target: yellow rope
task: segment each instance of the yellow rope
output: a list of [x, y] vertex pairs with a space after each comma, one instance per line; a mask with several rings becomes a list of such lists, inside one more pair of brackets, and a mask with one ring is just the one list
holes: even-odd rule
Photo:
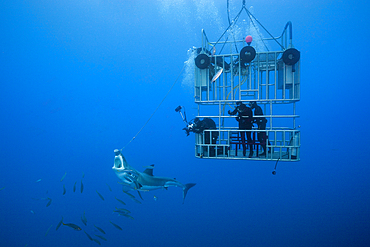
[[[226, 101], [229, 97], [231, 92], [234, 91], [235, 91], [235, 89], [242, 85], [246, 82], [247, 78], [247, 76], [245, 76], [241, 82], [241, 84], [239, 84], [233, 88], [233, 90], [229, 92], [226, 98]], [[228, 105], [232, 110], [233, 108], [229, 105], [231, 104], [226, 103], [223, 107], [223, 115], [225, 111], [225, 106]]]
[[[228, 94], [226, 98], [226, 101], [229, 97], [231, 92], [238, 88], [238, 87], [242, 85], [246, 82], [247, 78], [247, 76], [246, 76], [242, 79], [241, 83], [234, 87]], [[223, 104], [222, 115], [226, 114], [225, 113], [225, 108], [227, 104], [232, 110], [233, 108], [229, 105], [231, 104], [226, 103], [224, 106]], [[222, 119], [222, 126], [224, 123], [224, 119]]]

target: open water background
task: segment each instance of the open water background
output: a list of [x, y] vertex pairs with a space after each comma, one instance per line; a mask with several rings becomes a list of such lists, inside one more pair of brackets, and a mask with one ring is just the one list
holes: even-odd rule
[[[370, 210], [369, 153], [368, 102], [370, 85], [369, 54], [369, 4], [365, 1], [269, 1], [246, 1], [246, 7], [253, 6], [254, 15], [275, 36], [280, 35], [287, 21], [293, 22], [293, 43], [301, 53], [301, 102], [297, 105], [302, 134], [301, 162], [279, 162], [276, 176], [271, 175], [275, 162], [204, 160], [194, 158], [194, 136], [186, 137], [182, 130], [184, 124], [174, 109], [179, 105], [187, 106], [188, 120], [196, 115], [189, 70], [185, 71], [169, 95], [145, 128], [123, 151], [127, 161], [138, 170], [155, 163], [154, 175], [173, 177], [184, 183], [198, 183], [189, 192], [184, 205], [179, 187], [143, 193], [144, 201], [139, 205], [123, 193], [112, 170], [114, 149], [124, 147], [147, 121], [178, 76], [188, 58], [187, 49], [201, 44], [201, 28], [205, 29], [210, 40], [216, 40], [227, 26], [226, 1], [202, 0], [198, 1], [172, 0], [105, 1], [95, 0], [70, 1], [14, 0], [0, 2], [0, 128], [0, 189], [0, 246], [95, 246], [84, 233], [64, 226], [55, 232], [55, 228], [63, 215], [65, 223], [75, 223], [92, 236], [99, 233], [93, 224], [105, 230], [107, 241], [99, 239], [103, 246], [351, 246], [370, 246]], [[115, 197], [126, 202], [134, 220], [112, 214], [114, 207], [122, 207]], [[229, 11], [235, 15], [243, 2], [232, 0]], [[79, 220], [85, 211], [87, 227]], [[119, 230], [108, 222], [119, 224], [124, 230]], [[53, 199], [49, 207], [45, 198]], [[85, 190], [80, 193], [81, 179]], [[105, 197], [102, 201], [96, 191]], [[64, 185], [67, 192], [62, 196]], [[76, 192], [72, 191], [76, 181]]]

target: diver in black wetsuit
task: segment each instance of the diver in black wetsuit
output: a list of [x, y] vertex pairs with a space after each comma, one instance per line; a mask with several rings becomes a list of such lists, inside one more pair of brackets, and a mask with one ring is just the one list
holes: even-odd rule
[[[217, 130], [216, 125], [214, 121], [210, 118], [203, 118], [203, 120], [201, 120], [197, 117], [194, 119], [189, 121], [189, 123], [186, 119], [186, 115], [184, 106], [178, 106], [174, 111], [179, 112], [182, 118], [186, 125], [186, 127], [182, 129], [185, 130], [185, 131], [188, 137], [191, 131], [195, 133], [204, 135], [204, 144], [216, 144], [218, 139], [219, 133], [218, 131], [206, 131], [209, 130]], [[210, 145], [209, 148], [209, 156], [211, 157], [215, 157], [216, 155], [216, 146], [212, 146]], [[223, 153], [219, 150], [218, 151], [218, 155], [219, 154]]]
[[[265, 117], [261, 117], [263, 116], [263, 112], [261, 107], [256, 104], [258, 103], [254, 102], [250, 102], [250, 105], [251, 109], [254, 109], [254, 116], [253, 121], [257, 124], [258, 128], [258, 130], [265, 130], [266, 128], [267, 119]], [[266, 145], [267, 137], [266, 132], [262, 131], [258, 131], [257, 133], [257, 137], [258, 141], [262, 144], [263, 152], [259, 155], [262, 156], [266, 156]]]
[[[237, 102], [236, 103], [237, 107], [231, 112], [229, 109], [228, 114], [231, 115], [239, 115], [235, 118], [239, 123], [239, 129], [242, 130], [252, 130], [253, 122], [253, 114], [252, 110], [240, 101], [239, 101]], [[253, 155], [253, 148], [251, 135], [251, 131], [240, 131], [243, 149], [243, 153], [244, 157], [246, 154], [246, 150], [245, 135], [246, 133], [250, 152], [248, 157], [251, 158]]]
[[[216, 144], [219, 134], [219, 132], [215, 131], [204, 131], [207, 130], [212, 130], [216, 129], [216, 125], [214, 121], [210, 118], [203, 118], [203, 120], [198, 119], [200, 118], [195, 118], [192, 124], [190, 120], [190, 122], [186, 128], [183, 129], [185, 130], [188, 136], [190, 132], [193, 132], [199, 134], [204, 134], [204, 139], [205, 143], [203, 144]], [[209, 150], [210, 154], [208, 154], [212, 157], [214, 157], [216, 153], [215, 152], [215, 146], [210, 146]]]

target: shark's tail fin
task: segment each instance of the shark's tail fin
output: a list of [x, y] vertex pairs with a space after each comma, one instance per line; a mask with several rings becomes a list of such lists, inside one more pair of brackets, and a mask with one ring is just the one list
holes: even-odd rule
[[183, 203], [184, 205], [185, 198], [189, 189], [196, 185], [195, 183], [187, 183], [189, 184], [185, 184], [185, 188], [183, 190]]

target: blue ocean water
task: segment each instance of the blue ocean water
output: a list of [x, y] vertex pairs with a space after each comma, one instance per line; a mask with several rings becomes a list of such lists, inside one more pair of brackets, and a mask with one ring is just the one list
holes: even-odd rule
[[[253, 14], [274, 34], [279, 35], [287, 21], [292, 21], [294, 46], [301, 51], [301, 99], [297, 109], [302, 132], [301, 162], [279, 162], [276, 176], [270, 175], [276, 162], [208, 160], [194, 158], [194, 136], [186, 137], [182, 129], [184, 124], [174, 109], [179, 105], [187, 106], [188, 119], [197, 114], [191, 84], [191, 69], [182, 70], [189, 57], [187, 51], [192, 47], [201, 45], [201, 29], [205, 29], [210, 40], [216, 40], [228, 26], [225, 0], [186, 1], [182, 0], [92, 1], [1, 1], [0, 82], [1, 146], [0, 187], [0, 246], [99, 246], [84, 234], [64, 225], [55, 230], [59, 221], [75, 224], [106, 246], [370, 246], [370, 183], [368, 177], [369, 130], [366, 126], [370, 71], [367, 67], [370, 50], [367, 42], [370, 35], [367, 26], [370, 20], [366, 1], [322, 1], [318, 2], [296, 1], [245, 1], [248, 8], [253, 5]], [[124, 193], [112, 168], [115, 148], [122, 149], [127, 161], [138, 170], [155, 163], [154, 175], [172, 177], [184, 183], [198, 183], [189, 192], [183, 205], [181, 188], [142, 192], [142, 201], [135, 191], [129, 192], [142, 202], [137, 203]], [[180, 74], [178, 82], [142, 131], [130, 142], [151, 116]], [[131, 210], [132, 219], [112, 213], [117, 206]], [[230, 0], [230, 14], [235, 15], [241, 7], [242, 1]], [[80, 220], [85, 213], [87, 226]], [[120, 226], [122, 230], [116, 229], [110, 221]], [[106, 234], [101, 233], [94, 225], [103, 229]], [[128, 204], [123, 206], [115, 197]], [[106, 241], [94, 235], [104, 235]], [[85, 188], [81, 194], [81, 182]]]

